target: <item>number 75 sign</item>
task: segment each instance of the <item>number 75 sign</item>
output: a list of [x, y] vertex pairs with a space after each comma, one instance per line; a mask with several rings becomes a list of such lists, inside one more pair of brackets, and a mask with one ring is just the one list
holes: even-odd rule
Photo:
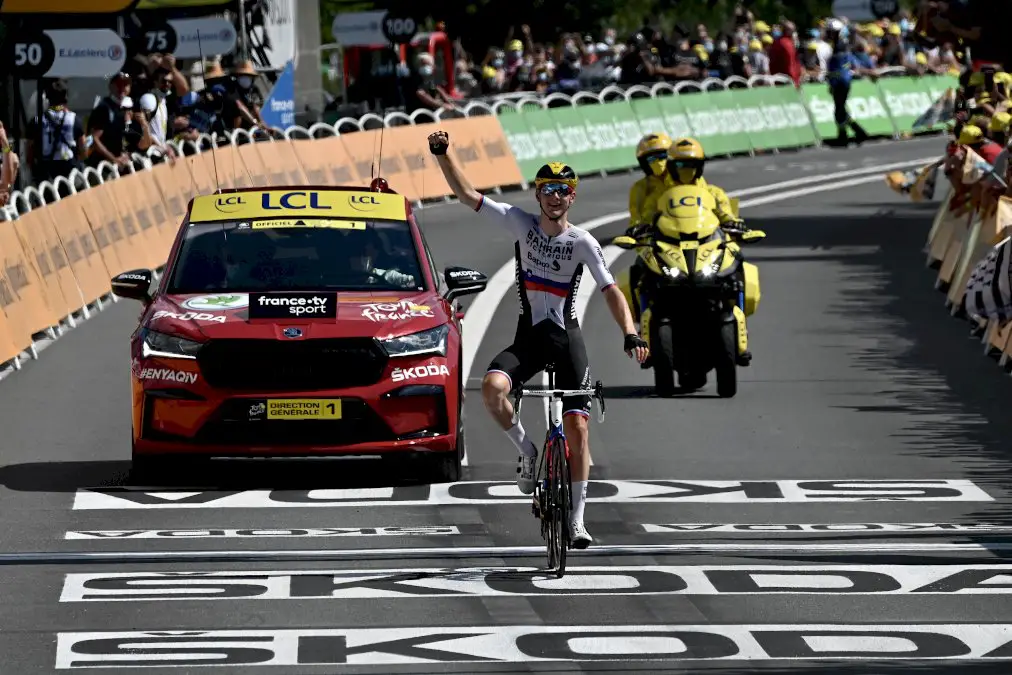
[[79, 77], [110, 77], [121, 70], [126, 60], [126, 49], [122, 40], [114, 31], [107, 29], [73, 29], [69, 30], [49, 30], [19, 34], [7, 44], [6, 62], [17, 77], [23, 79]]

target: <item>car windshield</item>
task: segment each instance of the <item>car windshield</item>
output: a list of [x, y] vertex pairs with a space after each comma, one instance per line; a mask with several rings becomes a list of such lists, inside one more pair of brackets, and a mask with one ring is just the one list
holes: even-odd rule
[[356, 221], [336, 219], [254, 219], [250, 220], [189, 225], [172, 273], [168, 293], [180, 294], [211, 292], [252, 292], [278, 290], [335, 290], [364, 291], [425, 290], [417, 252], [408, 223], [401, 221]]

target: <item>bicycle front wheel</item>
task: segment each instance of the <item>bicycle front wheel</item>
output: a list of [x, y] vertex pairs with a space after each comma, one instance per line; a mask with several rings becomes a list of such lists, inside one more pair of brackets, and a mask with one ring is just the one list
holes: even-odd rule
[[561, 438], [557, 438], [552, 441], [547, 455], [548, 509], [548, 551], [549, 567], [555, 571], [558, 578], [563, 577], [565, 573], [567, 553], [570, 543], [569, 520], [571, 509], [571, 481], [565, 441]]

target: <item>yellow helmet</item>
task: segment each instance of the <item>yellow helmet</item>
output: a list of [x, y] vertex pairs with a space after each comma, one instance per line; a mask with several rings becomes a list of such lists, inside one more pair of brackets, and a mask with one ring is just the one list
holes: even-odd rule
[[667, 153], [672, 144], [670, 137], [661, 131], [660, 133], [649, 133], [642, 138], [636, 148], [636, 157], [641, 168], [647, 176], [663, 176], [665, 172]]
[[535, 179], [536, 188], [548, 183], [563, 183], [575, 190], [578, 184], [579, 180], [578, 176], [570, 166], [563, 162], [549, 162], [541, 167], [537, 173]]
[[667, 170], [676, 183], [685, 184], [693, 183], [702, 176], [706, 158], [702, 145], [696, 140], [692, 138], [680, 138], [674, 141], [668, 152]]
[[660, 215], [657, 221], [657, 227], [661, 234], [674, 239], [691, 238], [704, 238], [713, 234], [721, 225], [715, 213], [716, 201], [707, 189], [692, 185], [679, 185], [669, 189], [662, 194], [657, 203]]

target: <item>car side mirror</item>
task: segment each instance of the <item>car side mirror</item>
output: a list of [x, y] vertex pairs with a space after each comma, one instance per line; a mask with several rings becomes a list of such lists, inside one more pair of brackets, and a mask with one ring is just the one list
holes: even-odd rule
[[766, 238], [766, 233], [761, 230], [750, 230], [742, 233], [742, 241], [746, 243], [752, 243], [760, 241]]
[[613, 239], [611, 243], [621, 249], [633, 249], [640, 245], [634, 238], [627, 236], [618, 236]]
[[444, 272], [444, 278], [448, 288], [445, 296], [447, 300], [451, 302], [456, 298], [481, 292], [486, 288], [488, 281], [487, 276], [479, 271], [463, 267], [448, 267]]
[[154, 278], [153, 271], [146, 269], [137, 269], [124, 272], [112, 278], [111, 283], [111, 290], [116, 296], [140, 301], [147, 304], [152, 298], [150, 290]]

